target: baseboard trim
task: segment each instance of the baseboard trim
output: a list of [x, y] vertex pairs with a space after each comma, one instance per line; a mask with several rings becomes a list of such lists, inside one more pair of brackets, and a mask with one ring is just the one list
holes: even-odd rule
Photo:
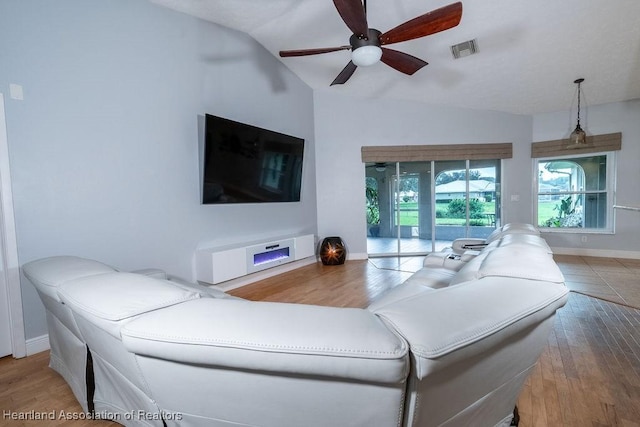
[[46, 334], [41, 336], [29, 339], [26, 340], [26, 355], [29, 356], [45, 351], [49, 350], [50, 346], [48, 334]]
[[633, 251], [611, 250], [598, 249], [576, 248], [570, 248], [552, 247], [553, 254], [563, 255], [586, 256], [610, 258], [636, 259], [640, 259], [640, 251]]

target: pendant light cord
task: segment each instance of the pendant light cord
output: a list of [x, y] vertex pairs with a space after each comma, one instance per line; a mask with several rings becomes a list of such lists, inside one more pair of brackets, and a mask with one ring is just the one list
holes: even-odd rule
[[577, 122], [578, 128], [580, 125], [580, 101], [581, 83], [585, 80], [582, 78], [575, 80], [574, 84], [575, 83], [577, 83], [578, 87], [578, 96], [577, 115]]
[[579, 126], [580, 122], [580, 83], [578, 83], [578, 96], [577, 113], [577, 123]]

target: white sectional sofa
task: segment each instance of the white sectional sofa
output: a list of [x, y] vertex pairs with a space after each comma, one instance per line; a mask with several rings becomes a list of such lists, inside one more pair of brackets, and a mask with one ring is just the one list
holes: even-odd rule
[[471, 250], [481, 250], [490, 243], [499, 239], [506, 235], [517, 234], [521, 234], [539, 236], [539, 232], [532, 224], [522, 223], [509, 223], [495, 229], [486, 239], [472, 238], [462, 238], [454, 240], [451, 247], [444, 250], [443, 252], [453, 252], [457, 254], [461, 254]]
[[500, 237], [470, 259], [456, 261], [456, 268], [427, 267], [364, 309], [245, 301], [202, 287], [164, 279], [161, 272], [123, 273], [95, 261], [71, 257], [52, 257], [23, 265], [24, 274], [33, 282], [46, 304], [52, 345], [51, 364], [69, 382], [84, 409], [126, 425], [227, 426], [408, 426], [509, 425], [520, 389], [545, 346], [556, 310], [565, 304], [567, 292], [563, 277], [540, 236]]
[[[86, 342], [70, 307], [62, 302], [59, 292], [62, 284], [72, 282], [76, 279], [87, 280], [92, 276], [106, 275], [119, 272], [115, 268], [96, 261], [70, 256], [59, 256], [33, 261], [24, 266], [22, 270], [24, 275], [35, 287], [45, 307], [50, 347], [50, 367], [58, 372], [66, 381], [85, 412], [93, 410], [93, 399], [87, 395], [87, 388], [94, 390], [86, 381], [93, 382], [93, 372], [87, 379], [87, 370], [93, 369], [92, 365], [87, 363], [87, 357], [91, 357]], [[185, 282], [178, 278], [170, 277], [163, 271], [156, 269], [147, 269], [119, 276], [123, 279], [139, 280], [148, 277], [162, 281], [171, 281], [172, 286], [192, 291], [203, 297], [235, 298], [218, 290], [195, 284]], [[131, 295], [122, 295], [122, 298], [127, 298]]]

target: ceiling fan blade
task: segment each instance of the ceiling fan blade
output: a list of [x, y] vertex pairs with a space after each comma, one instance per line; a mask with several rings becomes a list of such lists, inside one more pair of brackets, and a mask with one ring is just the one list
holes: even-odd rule
[[280, 51], [279, 54], [280, 57], [289, 57], [304, 56], [320, 54], [328, 53], [343, 50], [347, 50], [351, 49], [351, 46], [339, 46], [341, 47], [323, 48], [308, 49], [298, 50], [294, 50]]
[[351, 60], [347, 65], [339, 74], [334, 80], [331, 84], [331, 86], [335, 85], [336, 84], [343, 84], [352, 76], [355, 71], [357, 67]]
[[429, 64], [421, 59], [408, 54], [387, 48], [382, 48], [383, 53], [382, 54], [381, 61], [400, 72], [408, 75], [412, 75], [419, 70]]
[[349, 29], [356, 35], [367, 35], [368, 31], [368, 27], [365, 10], [361, 0], [333, 0], [335, 6], [338, 12]]
[[458, 25], [462, 16], [462, 2], [457, 2], [432, 11], [408, 21], [388, 31], [380, 36], [380, 41], [382, 45], [401, 42], [418, 38], [437, 33], [454, 27]]

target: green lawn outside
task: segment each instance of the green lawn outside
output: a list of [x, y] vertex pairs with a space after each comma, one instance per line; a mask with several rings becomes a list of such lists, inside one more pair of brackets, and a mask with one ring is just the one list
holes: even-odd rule
[[[404, 202], [400, 204], [400, 217], [401, 225], [406, 226], [418, 226], [418, 202]], [[538, 225], [549, 219], [557, 216], [559, 211], [554, 208], [560, 203], [557, 200], [540, 202], [538, 206]], [[465, 225], [465, 218], [436, 218], [436, 225]], [[488, 214], [495, 214], [495, 204], [492, 202], [485, 202], [483, 205], [483, 213]], [[436, 211], [440, 211], [446, 214], [448, 202], [436, 202]], [[484, 225], [490, 225], [487, 219], [484, 218], [476, 220]]]
[[[419, 226], [418, 209], [418, 202], [400, 202], [400, 224], [404, 226]], [[436, 218], [436, 225], [465, 225], [467, 219], [463, 218]], [[495, 214], [495, 204], [492, 202], [483, 202], [483, 214]], [[436, 211], [440, 211], [446, 214], [448, 205], [448, 202], [436, 202]], [[472, 219], [472, 224], [481, 225], [491, 225], [488, 218], [481, 218], [477, 219]]]
[[539, 202], [538, 207], [538, 225], [540, 225], [550, 218], [554, 218], [558, 216], [559, 212], [555, 207], [560, 205], [560, 200], [554, 200], [552, 201], [545, 201]]

